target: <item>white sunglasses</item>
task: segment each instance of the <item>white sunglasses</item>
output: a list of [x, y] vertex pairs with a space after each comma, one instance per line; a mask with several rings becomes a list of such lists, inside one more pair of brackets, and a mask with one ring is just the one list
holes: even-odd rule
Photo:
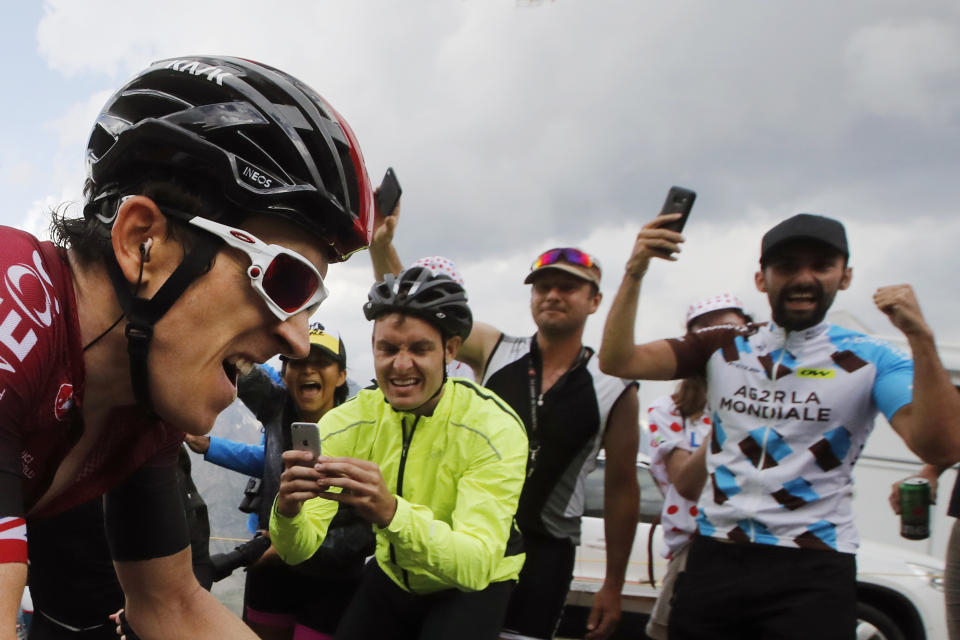
[[246, 270], [252, 286], [260, 295], [277, 318], [284, 321], [310, 307], [316, 308], [329, 294], [321, 275], [311, 262], [296, 252], [282, 246], [265, 243], [248, 232], [166, 207], [160, 207], [163, 212], [220, 238], [230, 247], [241, 250], [249, 257], [251, 264]]

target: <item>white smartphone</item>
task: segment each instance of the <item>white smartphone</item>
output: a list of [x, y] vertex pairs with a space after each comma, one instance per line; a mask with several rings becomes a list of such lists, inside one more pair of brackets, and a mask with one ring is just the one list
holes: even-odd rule
[[311, 465], [316, 463], [321, 451], [320, 439], [318, 425], [310, 422], [293, 422], [291, 425], [291, 436], [294, 450], [307, 451], [313, 453], [313, 460]]

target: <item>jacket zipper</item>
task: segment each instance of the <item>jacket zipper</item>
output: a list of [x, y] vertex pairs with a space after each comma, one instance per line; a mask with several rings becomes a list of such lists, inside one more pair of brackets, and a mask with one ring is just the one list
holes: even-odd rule
[[[403, 496], [403, 481], [406, 462], [412, 438], [420, 416], [416, 416], [408, 432], [405, 421], [401, 419], [401, 425], [403, 433], [402, 448], [397, 483], [397, 496]], [[408, 590], [413, 591], [410, 587], [408, 573], [406, 569], [401, 568], [403, 581]], [[390, 550], [390, 557], [391, 561], [395, 566], [397, 563], [395, 547], [391, 543]]]

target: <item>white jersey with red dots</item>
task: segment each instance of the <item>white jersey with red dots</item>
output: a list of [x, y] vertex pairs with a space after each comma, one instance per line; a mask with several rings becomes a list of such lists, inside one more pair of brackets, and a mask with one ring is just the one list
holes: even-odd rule
[[681, 496], [668, 477], [666, 462], [671, 453], [678, 449], [691, 452], [699, 447], [710, 430], [709, 410], [705, 410], [700, 417], [691, 420], [680, 415], [672, 396], [666, 395], [655, 400], [648, 409], [648, 417], [651, 440], [651, 471], [665, 498], [661, 514], [661, 524], [666, 545], [662, 552], [664, 557], [669, 558], [686, 544], [697, 530], [696, 518], [698, 514], [696, 503]]

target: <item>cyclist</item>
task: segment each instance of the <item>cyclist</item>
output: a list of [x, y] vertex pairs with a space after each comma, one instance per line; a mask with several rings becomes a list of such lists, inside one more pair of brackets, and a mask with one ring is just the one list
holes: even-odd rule
[[840, 221], [803, 213], [778, 223], [763, 236], [755, 284], [770, 300], [772, 322], [741, 327], [712, 327], [675, 339], [634, 345], [633, 334], [640, 284], [652, 257], [673, 260], [683, 237], [660, 226], [680, 216], [668, 213], [645, 225], [638, 235], [606, 324], [600, 357], [604, 370], [645, 379], [666, 379], [706, 373], [708, 405], [713, 409], [712, 434], [706, 460], [711, 486], [702, 492], [698, 506], [698, 534], [691, 544], [685, 571], [678, 579], [669, 620], [670, 638], [851, 638], [856, 624], [855, 552], [859, 543], [852, 510], [852, 469], [880, 410], [913, 451], [932, 465], [960, 460], [960, 399], [938, 357], [932, 333], [908, 284], [878, 289], [873, 302], [907, 338], [914, 360], [883, 342], [823, 321], [838, 291], [848, 289], [852, 277], [846, 233]]
[[125, 596], [129, 623], [142, 638], [234, 638], [255, 636], [199, 585], [193, 575], [184, 512], [177, 490], [175, 467], [183, 432], [203, 434], [234, 397], [237, 374], [279, 352], [297, 358], [308, 354], [307, 318], [327, 295], [323, 280], [329, 262], [342, 260], [369, 242], [372, 194], [358, 145], [346, 122], [315, 91], [280, 70], [236, 57], [193, 57], [159, 61], [137, 75], [110, 98], [97, 120], [88, 142], [84, 214], [80, 220], [54, 216], [54, 245], [13, 229], [0, 228], [0, 384], [0, 639], [13, 638], [16, 606], [26, 578], [26, 520], [56, 514], [106, 493], [105, 520], [111, 552]]
[[[258, 489], [252, 514], [255, 530], [269, 527], [269, 514], [283, 467], [281, 453], [290, 444], [289, 423], [293, 420], [318, 421], [328, 411], [346, 400], [348, 389], [346, 375], [346, 351], [342, 340], [326, 332], [318, 322], [310, 327], [310, 356], [302, 359], [282, 358], [282, 386], [274, 386], [268, 381], [240, 381], [239, 396], [264, 424], [264, 439], [260, 445], [245, 444], [218, 437], [186, 435], [189, 446], [209, 462], [254, 476]], [[364, 559], [373, 552], [373, 533], [368, 524], [357, 516], [352, 508], [346, 507], [339, 512], [333, 525], [336, 535], [326, 539], [317, 554], [308, 561], [292, 567], [282, 562], [273, 548], [269, 548], [246, 572], [244, 619], [260, 638], [330, 638], [358, 584]], [[293, 399], [297, 411], [286, 410], [288, 397]], [[249, 376], [269, 377], [257, 367]], [[257, 392], [264, 387], [272, 389], [272, 393]], [[252, 388], [252, 399], [244, 390]]]
[[520, 419], [498, 397], [469, 380], [446, 377], [445, 363], [452, 359], [464, 336], [469, 334], [473, 319], [462, 287], [449, 278], [416, 266], [373, 285], [363, 310], [374, 323], [372, 344], [378, 387], [362, 391], [352, 400], [326, 414], [319, 424], [323, 456], [311, 467], [312, 454], [293, 450], [284, 453], [285, 469], [271, 519], [270, 535], [283, 560], [294, 564], [312, 555], [323, 540], [338, 504], [350, 504], [377, 529], [376, 562], [368, 563], [359, 589], [338, 628], [335, 638], [496, 639], [510, 594], [524, 559], [514, 517], [525, 474], [527, 442]]

